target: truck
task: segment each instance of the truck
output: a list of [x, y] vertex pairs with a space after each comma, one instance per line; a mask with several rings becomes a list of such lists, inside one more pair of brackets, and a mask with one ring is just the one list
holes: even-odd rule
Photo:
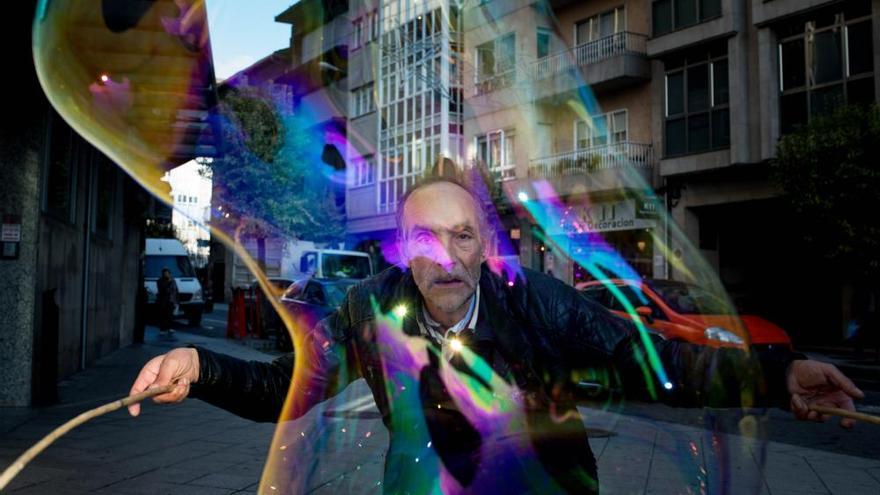
[[340, 278], [361, 279], [370, 278], [373, 274], [371, 259], [367, 253], [356, 251], [328, 249], [305, 250], [301, 255], [298, 269], [301, 275], [327, 279]]
[[147, 238], [145, 242], [145, 249], [143, 259], [144, 286], [147, 296], [147, 310], [149, 315], [156, 315], [155, 308], [157, 292], [157, 281], [161, 274], [163, 269], [167, 268], [174, 278], [178, 289], [178, 305], [173, 316], [177, 318], [185, 318], [192, 327], [200, 324], [205, 305], [203, 290], [190, 261], [187, 250], [179, 240], [173, 239]]
[[371, 257], [365, 252], [341, 249], [319, 248], [314, 242], [298, 240], [286, 243], [281, 263], [282, 267], [280, 275], [291, 280], [299, 280], [310, 277], [330, 279], [335, 278], [365, 279], [371, 277], [374, 273]]

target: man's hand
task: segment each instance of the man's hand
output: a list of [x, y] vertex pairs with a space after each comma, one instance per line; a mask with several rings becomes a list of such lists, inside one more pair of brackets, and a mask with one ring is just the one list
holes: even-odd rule
[[[860, 399], [864, 397], [864, 393], [848, 378], [833, 365], [813, 360], [797, 360], [792, 362], [788, 369], [786, 378], [788, 391], [791, 395], [791, 408], [795, 416], [801, 420], [824, 421], [830, 417], [808, 409], [810, 405], [817, 405], [840, 408], [850, 411], [855, 411], [853, 399]], [[853, 419], [843, 418], [839, 421], [842, 427], [851, 428], [855, 423]]]
[[[191, 383], [197, 381], [199, 377], [199, 362], [197, 350], [189, 348], [180, 348], [163, 355], [158, 356], [149, 361], [141, 370], [132, 387], [129, 395], [133, 395], [148, 389], [162, 386], [176, 381], [177, 385], [171, 392], [153, 397], [155, 403], [174, 403], [182, 401], [188, 395]], [[138, 416], [140, 412], [140, 404], [133, 404], [127, 407], [131, 416]]]

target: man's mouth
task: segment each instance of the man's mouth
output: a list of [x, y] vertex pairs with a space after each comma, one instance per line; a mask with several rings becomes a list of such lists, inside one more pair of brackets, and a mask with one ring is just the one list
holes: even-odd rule
[[434, 286], [441, 288], [456, 288], [462, 287], [466, 284], [462, 279], [456, 278], [450, 278], [446, 279], [439, 279], [434, 281]]

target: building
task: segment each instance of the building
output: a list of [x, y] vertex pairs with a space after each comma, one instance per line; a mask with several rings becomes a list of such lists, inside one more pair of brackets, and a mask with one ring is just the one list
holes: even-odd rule
[[394, 258], [394, 253], [384, 249], [384, 256], [379, 256], [382, 247], [391, 248], [395, 226], [394, 214], [399, 197], [441, 156], [450, 157], [462, 163], [463, 153], [461, 51], [461, 20], [457, 3], [439, 0], [422, 1], [408, 0], [397, 1], [355, 0], [350, 3], [346, 41], [349, 45], [349, 130], [345, 157], [348, 165], [346, 199], [348, 243], [358, 249], [374, 253], [382, 266], [385, 257]]
[[200, 174], [201, 165], [195, 161], [190, 161], [167, 172], [163, 180], [170, 184], [173, 203], [172, 223], [177, 234], [177, 238], [182, 241], [188, 252], [195, 268], [202, 268], [208, 263], [210, 251], [210, 236], [209, 225], [211, 217], [211, 199], [212, 185], [210, 179]]
[[[206, 31], [188, 31], [205, 25], [193, 11], [185, 28], [163, 20], [162, 15], [180, 14], [181, 5], [165, 0], [131, 11], [120, 5], [97, 11], [92, 4], [41, 4], [41, 24], [33, 24], [38, 2], [21, 2], [11, 9], [12, 43], [9, 47], [8, 67], [17, 75], [3, 90], [28, 111], [9, 113], [2, 119], [0, 179], [0, 216], [3, 222], [0, 297], [5, 311], [0, 326], [0, 406], [26, 406], [54, 401], [57, 381], [89, 366], [98, 358], [137, 339], [139, 295], [142, 291], [139, 257], [143, 250], [144, 214], [157, 208], [139, 182], [162, 192], [160, 178], [169, 169], [196, 156], [210, 156], [212, 149], [205, 139], [211, 135], [205, 109], [216, 101]], [[110, 155], [128, 160], [128, 170], [138, 181], [123, 172]], [[54, 109], [43, 90], [53, 89]], [[44, 36], [33, 45], [31, 35]], [[156, 77], [156, 68], [162, 68], [164, 76]], [[79, 124], [72, 129], [67, 118]], [[103, 143], [101, 151], [92, 142]]]
[[[650, 63], [645, 52], [649, 32], [648, 1], [624, 2], [494, 2], [471, 6], [464, 11], [464, 124], [467, 160], [471, 164], [484, 164], [503, 187], [505, 198], [543, 197], [533, 184], [546, 181], [566, 212], [602, 234], [607, 245], [644, 276], [663, 276], [666, 268], [654, 253], [653, 239], [664, 228], [651, 215], [640, 215], [637, 206], [650, 199], [643, 192], [656, 184], [656, 156], [651, 127]], [[593, 277], [568, 255], [601, 248], [586, 234], [564, 235], [565, 241], [547, 242], [561, 234], [532, 223], [528, 216], [509, 211], [501, 218], [509, 238], [518, 246], [521, 264], [553, 275], [573, 285]]]
[[[550, 273], [572, 285], [594, 276], [564, 254], [598, 249], [613, 250], [641, 276], [682, 279], [690, 262], [717, 276], [738, 306], [776, 320], [799, 340], [838, 338], [809, 328], [837, 329], [847, 317], [845, 284], [799, 247], [800, 234], [787, 227], [781, 194], [767, 174], [779, 137], [840, 101], [869, 102], [878, 99], [879, 29], [871, 18], [880, 8], [877, 0], [826, 1], [760, 0], [496, 1], [469, 2], [353, 0], [324, 19], [324, 27], [306, 22], [312, 36], [347, 47], [347, 76], [327, 85], [338, 91], [347, 83], [346, 206], [350, 247], [378, 250], [393, 232], [395, 201], [440, 154], [470, 166], [486, 166], [494, 177], [502, 228], [523, 265]], [[563, 247], [552, 239], [560, 232], [544, 231], [517, 202], [517, 198], [539, 197], [549, 191], [568, 215], [602, 235], [602, 243], [586, 235]], [[803, 307], [823, 308], [821, 318], [803, 314]], [[814, 290], [816, 276], [833, 281]]]
[[803, 238], [789, 226], [779, 192], [768, 177], [768, 161], [775, 156], [777, 140], [794, 126], [842, 102], [876, 102], [880, 82], [876, 68], [880, 66], [880, 29], [872, 19], [880, 10], [880, 2], [870, 0], [830, 1], [752, 1], [716, 0], [707, 2], [656, 0], [652, 2], [652, 33], [646, 49], [651, 60], [652, 128], [655, 146], [661, 150], [659, 172], [674, 222], [712, 266], [733, 298], [745, 310], [757, 312], [781, 324], [798, 341], [837, 341], [842, 335], [848, 309], [846, 283], [801, 248]]

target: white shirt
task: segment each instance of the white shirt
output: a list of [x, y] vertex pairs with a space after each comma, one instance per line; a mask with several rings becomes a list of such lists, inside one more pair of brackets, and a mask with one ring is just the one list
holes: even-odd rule
[[444, 332], [442, 331], [443, 326], [432, 318], [423, 303], [422, 307], [424, 323], [421, 319], [418, 322], [422, 335], [427, 336], [436, 342], [440, 344], [443, 351], [443, 356], [447, 355], [447, 347], [450, 337], [450, 333], [455, 336], [465, 329], [475, 330], [479, 311], [478, 311], [480, 295], [480, 289], [478, 285], [473, 296], [467, 313], [461, 320]]

